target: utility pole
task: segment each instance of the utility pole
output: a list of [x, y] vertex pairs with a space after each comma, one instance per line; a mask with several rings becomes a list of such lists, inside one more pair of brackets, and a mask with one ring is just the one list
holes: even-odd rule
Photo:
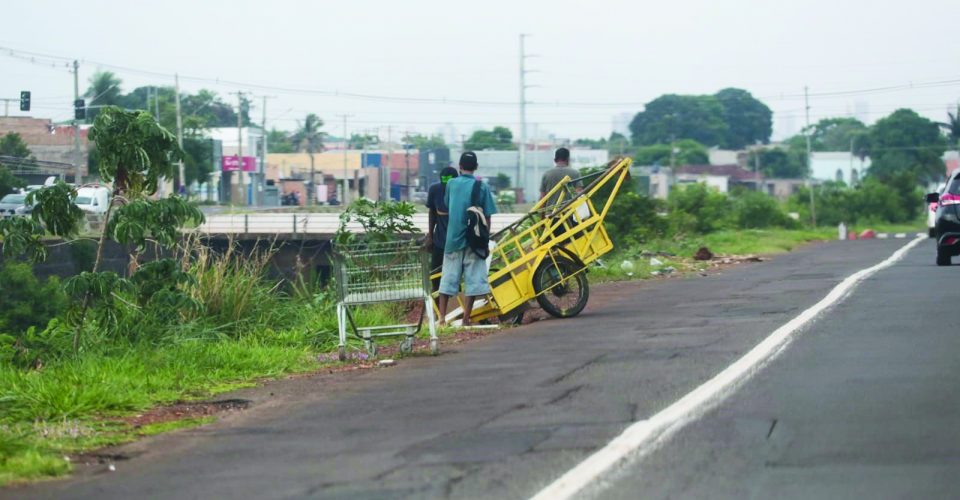
[[[79, 186], [82, 184], [82, 171], [80, 145], [80, 131], [78, 119], [74, 116], [73, 124], [74, 146], [75, 170], [75, 184]], [[78, 71], [79, 65], [77, 60], [73, 60], [74, 86], [74, 101], [79, 100], [79, 86]]]
[[756, 189], [758, 191], [760, 191], [760, 179], [759, 175], [760, 161], [760, 149], [756, 148], [754, 151], [754, 157], [755, 161], [754, 162]]
[[344, 142], [343, 147], [343, 175], [342, 198], [341, 203], [345, 208], [349, 203], [349, 192], [348, 169], [348, 156], [349, 138], [347, 134], [347, 119], [353, 115], [342, 114], [337, 116], [342, 117], [343, 123], [343, 138]]
[[238, 161], [240, 183], [243, 205], [248, 205], [248, 196], [246, 192], [246, 180], [244, 170], [244, 166], [242, 150], [242, 116], [243, 96], [244, 92], [240, 91], [236, 92], [238, 99], [237, 119], [238, 137], [238, 151], [237, 155]]
[[260, 190], [262, 193], [265, 189], [266, 162], [268, 151], [268, 136], [266, 127], [267, 105], [267, 99], [276, 97], [263, 95], [262, 98], [263, 102], [262, 111], [262, 121], [261, 125], [263, 134], [262, 137], [261, 158], [261, 171], [259, 177]]
[[812, 176], [812, 161], [810, 127], [810, 118], [809, 113], [810, 111], [808, 87], [806, 85], [804, 89], [806, 124], [805, 128], [808, 178], [810, 180], [809, 187], [810, 198], [809, 199], [812, 223], [815, 228], [817, 224], [816, 219], [814, 188]]
[[526, 100], [525, 96], [526, 86], [525, 79], [526, 75], [525, 62], [526, 58], [525, 51], [525, 34], [519, 34], [520, 54], [520, 79], [519, 83], [520, 87], [519, 100], [520, 111], [519, 150], [519, 160], [517, 180], [520, 186], [524, 186], [524, 172], [526, 165]]
[[[181, 104], [179, 88], [179, 81], [178, 74], [175, 73], [175, 96], [176, 124], [178, 145], [182, 151], [183, 145], [182, 119], [181, 110]], [[184, 165], [182, 158], [178, 162], [179, 185], [177, 189], [178, 194], [182, 190], [185, 195], [187, 192]]]
[[391, 195], [392, 164], [393, 156], [392, 133], [392, 125], [387, 125], [388, 144], [387, 142], [388, 150], [388, 170], [382, 173], [386, 174], [381, 176], [385, 179], [386, 186], [381, 190], [386, 194], [385, 199], [390, 199]]
[[161, 118], [159, 104], [159, 87], [154, 87], [154, 97], [155, 113], [157, 122], [160, 123]]

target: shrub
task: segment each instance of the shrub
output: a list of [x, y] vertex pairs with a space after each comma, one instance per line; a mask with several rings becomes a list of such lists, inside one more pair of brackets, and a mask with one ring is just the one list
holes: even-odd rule
[[0, 268], [0, 331], [18, 333], [23, 332], [31, 326], [41, 328], [45, 327], [50, 320], [60, 314], [67, 307], [67, 299], [60, 285], [60, 280], [53, 276], [42, 283], [34, 276], [31, 265], [11, 261], [7, 261]]
[[733, 226], [730, 199], [724, 194], [702, 183], [694, 183], [683, 186], [675, 186], [670, 194], [669, 203], [671, 228], [678, 233], [695, 233], [704, 234]]
[[766, 194], [754, 191], [744, 191], [733, 200], [733, 214], [738, 228], [745, 229], [752, 229], [778, 227], [790, 228], [796, 226], [796, 222], [789, 218], [777, 200]]

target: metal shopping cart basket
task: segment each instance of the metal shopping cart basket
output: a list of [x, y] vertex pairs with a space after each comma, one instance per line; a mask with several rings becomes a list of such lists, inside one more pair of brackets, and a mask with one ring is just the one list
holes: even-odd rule
[[[438, 350], [434, 310], [430, 292], [428, 256], [415, 239], [385, 242], [366, 242], [334, 245], [334, 254], [339, 300], [337, 307], [339, 334], [339, 359], [346, 360], [347, 327], [364, 342], [365, 347], [371, 355], [376, 355], [376, 340], [383, 337], [402, 336], [401, 352], [411, 352], [414, 338], [422, 328], [425, 314], [428, 324], [431, 354], [436, 354]], [[358, 326], [354, 319], [354, 313], [358, 308], [379, 303], [406, 302], [423, 301], [423, 307], [416, 323], [372, 326]]]

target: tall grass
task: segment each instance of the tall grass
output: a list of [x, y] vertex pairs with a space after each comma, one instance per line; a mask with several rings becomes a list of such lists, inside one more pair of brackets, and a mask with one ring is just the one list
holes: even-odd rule
[[[335, 298], [328, 289], [311, 280], [292, 284], [266, 275], [273, 248], [244, 255], [233, 245], [220, 254], [194, 242], [187, 242], [176, 257], [195, 282], [179, 285], [200, 307], [163, 315], [137, 304], [133, 296], [120, 296], [116, 325], [87, 324], [81, 353], [75, 355], [70, 347], [70, 329], [55, 320], [48, 328], [29, 337], [29, 347], [42, 369], [0, 363], [0, 483], [64, 473], [69, 469], [62, 457], [64, 452], [105, 444], [107, 440], [72, 434], [52, 439], [43, 431], [56, 422], [78, 422], [96, 436], [99, 432], [95, 422], [178, 400], [207, 397], [259, 379], [318, 368], [317, 353], [334, 350], [338, 342]], [[391, 306], [374, 306], [358, 311], [355, 319], [361, 326], [395, 322], [405, 311]]]

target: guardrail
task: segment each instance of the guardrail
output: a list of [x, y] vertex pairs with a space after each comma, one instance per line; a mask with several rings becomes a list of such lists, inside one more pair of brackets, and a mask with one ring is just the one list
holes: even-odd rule
[[[207, 215], [205, 223], [196, 228], [194, 232], [209, 234], [247, 234], [330, 235], [335, 234], [340, 224], [339, 213], [251, 213], [247, 214], [225, 214]], [[495, 214], [492, 219], [492, 232], [498, 231], [521, 218], [526, 214]], [[426, 232], [428, 224], [428, 214], [418, 213], [413, 215], [413, 223], [422, 232]], [[363, 227], [358, 223], [352, 222], [346, 227], [350, 232], [363, 233]]]

